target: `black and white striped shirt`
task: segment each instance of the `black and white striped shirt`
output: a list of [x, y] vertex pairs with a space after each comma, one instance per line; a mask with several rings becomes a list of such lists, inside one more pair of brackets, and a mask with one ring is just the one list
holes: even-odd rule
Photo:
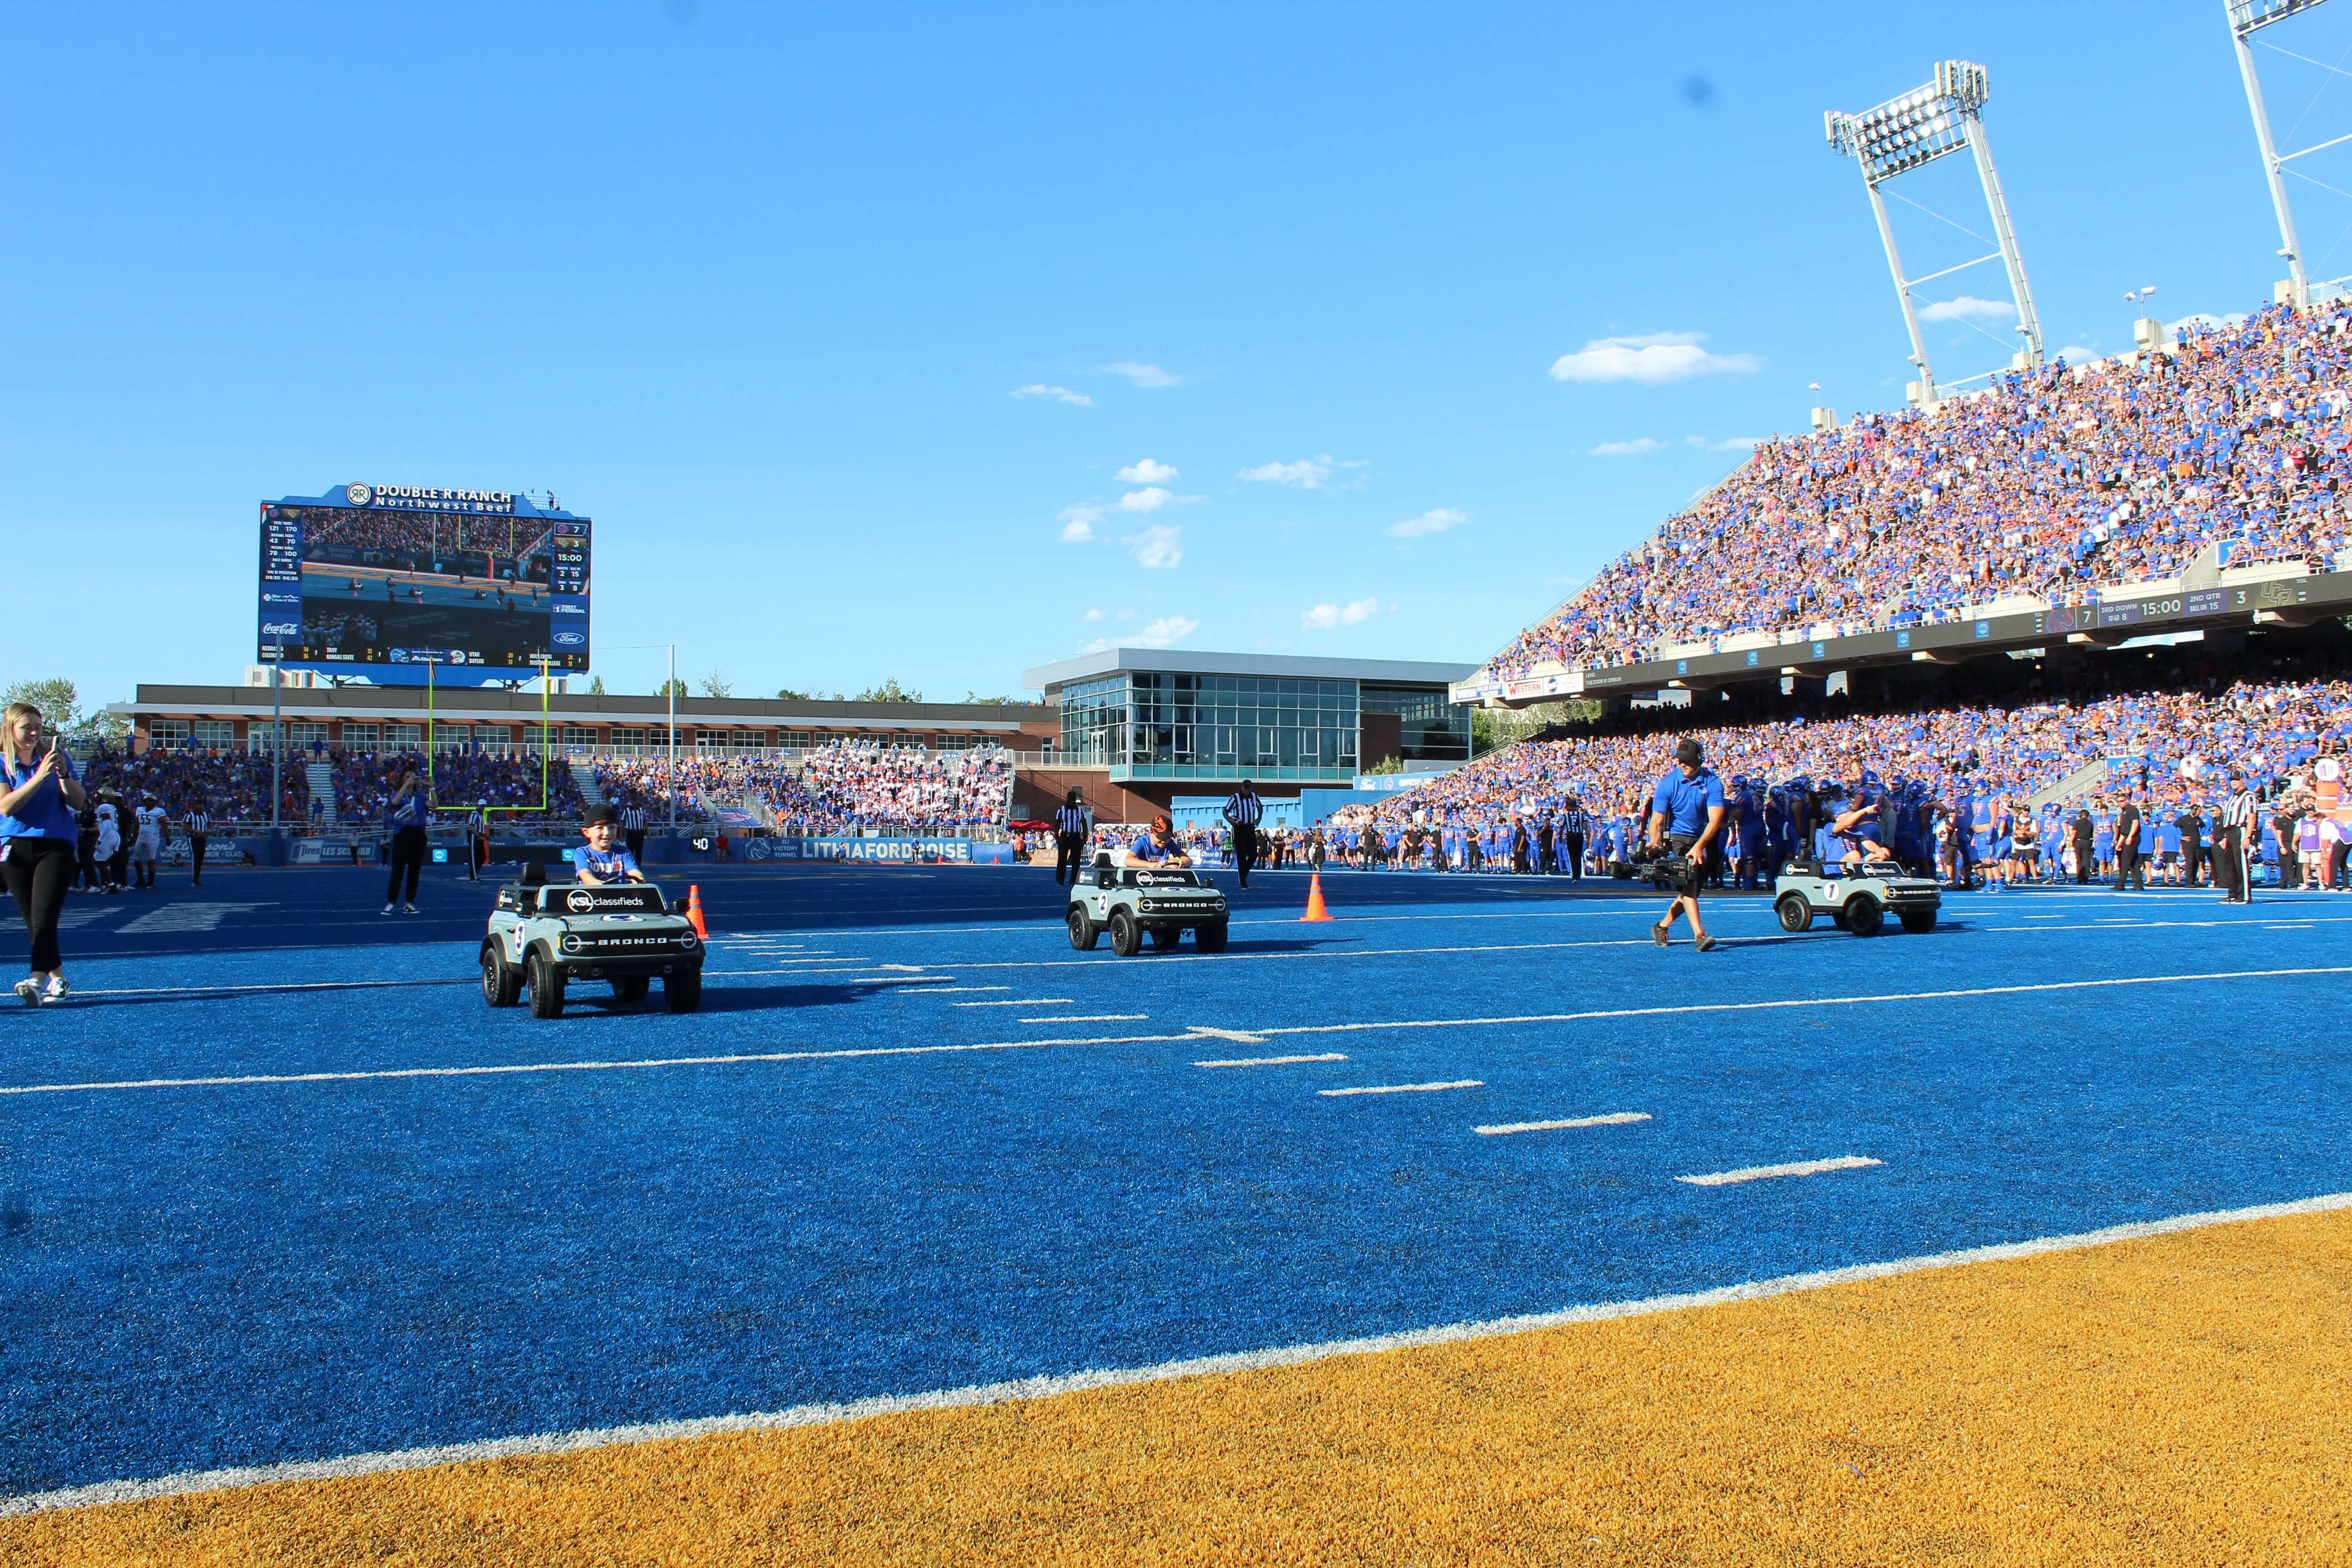
[[1263, 812], [1263, 801], [1253, 792], [1235, 792], [1225, 804], [1224, 814], [1228, 821], [1236, 827], [1255, 827], [1260, 821]]
[[2252, 826], [2255, 819], [2256, 805], [2253, 795], [2249, 791], [2242, 790], [2231, 796], [2222, 809], [2221, 822], [2224, 826], [2239, 828], [2242, 832]]
[[1559, 830], [1562, 834], [1581, 837], [1587, 834], [1589, 826], [1589, 817], [1585, 810], [1580, 806], [1569, 806], [1561, 812], [1559, 821]]
[[1088, 814], [1083, 805], [1066, 804], [1055, 812], [1054, 819], [1055, 832], [1062, 837], [1083, 837], [1089, 832]]
[[209, 833], [211, 825], [209, 813], [200, 808], [185, 814], [184, 825], [187, 832], [193, 837], [204, 837]]
[[621, 825], [625, 832], [644, 832], [646, 826], [647, 814], [644, 806], [632, 805], [624, 807], [620, 814]]

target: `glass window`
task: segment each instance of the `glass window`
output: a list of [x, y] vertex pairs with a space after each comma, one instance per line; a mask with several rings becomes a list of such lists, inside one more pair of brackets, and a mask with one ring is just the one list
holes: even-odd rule
[[192, 723], [192, 744], [206, 748], [223, 748], [235, 745], [235, 721], [198, 720]]
[[177, 720], [152, 720], [147, 728], [148, 742], [151, 747], [167, 749], [186, 746], [189, 734], [189, 721]]

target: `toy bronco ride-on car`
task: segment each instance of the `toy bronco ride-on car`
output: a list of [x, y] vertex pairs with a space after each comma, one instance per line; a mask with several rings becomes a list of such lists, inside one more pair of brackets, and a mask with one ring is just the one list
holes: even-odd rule
[[1097, 855], [1093, 870], [1074, 888], [1066, 915], [1071, 946], [1080, 951], [1093, 951], [1101, 934], [1108, 930], [1113, 951], [1124, 958], [1139, 952], [1147, 932], [1156, 949], [1175, 948], [1184, 930], [1192, 930], [1201, 952], [1222, 952], [1227, 943], [1229, 913], [1226, 899], [1204, 875], [1188, 868], [1143, 866], [1113, 867], [1108, 855]]
[[1934, 931], [1940, 905], [1939, 885], [1934, 879], [1909, 875], [1889, 861], [1847, 868], [1825, 867], [1819, 859], [1791, 859], [1775, 880], [1775, 910], [1783, 931], [1805, 931], [1817, 915], [1827, 914], [1850, 933], [1859, 936], [1878, 935], [1886, 913], [1895, 914], [1906, 931], [1919, 935]]
[[660, 889], [650, 883], [615, 883], [592, 887], [574, 883], [538, 883], [527, 879], [501, 887], [479, 952], [485, 1001], [493, 1007], [513, 1006], [527, 989], [532, 1016], [549, 1019], [562, 1014], [569, 984], [580, 980], [607, 980], [620, 1002], [642, 1001], [658, 976], [669, 1013], [693, 1013], [699, 1007], [704, 948], [687, 918], [672, 911]]

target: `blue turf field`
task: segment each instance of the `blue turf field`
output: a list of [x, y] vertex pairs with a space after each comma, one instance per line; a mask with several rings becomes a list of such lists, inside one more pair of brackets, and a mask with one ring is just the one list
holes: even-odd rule
[[[2344, 994], [2352, 900], [2285, 896], [2228, 910], [2204, 894], [1986, 893], [1950, 900], [1933, 936], [1780, 936], [1761, 900], [1716, 902], [1718, 952], [1653, 948], [1643, 928], [1662, 900], [1500, 879], [1333, 875], [1336, 924], [1297, 924], [1305, 879], [1268, 874], [1238, 899], [1232, 950], [1221, 958], [1071, 952], [1042, 870], [814, 868], [700, 873], [716, 929], [704, 1014], [614, 1009], [581, 987], [562, 1021], [484, 1008], [471, 970], [489, 889], [436, 879], [417, 921], [377, 917], [374, 873], [242, 871], [72, 910], [73, 1005], [5, 1018], [0, 1089], [364, 1071], [413, 1076], [0, 1094], [0, 1369], [7, 1406], [0, 1493], [529, 1433], [752, 1411], [1531, 1312], [2352, 1188]], [[1883, 1164], [1706, 1188], [1674, 1177], [1845, 1155]], [[1496, 1136], [1476, 1126], [1614, 1114], [1648, 1120]], [[420, 1076], [438, 1069], [656, 1060], [672, 1066]], [[1332, 1097], [1319, 1090], [1465, 1081], [1479, 1087]], [[1333, 1055], [1346, 1059], [1203, 1068], [1197, 1061]]]

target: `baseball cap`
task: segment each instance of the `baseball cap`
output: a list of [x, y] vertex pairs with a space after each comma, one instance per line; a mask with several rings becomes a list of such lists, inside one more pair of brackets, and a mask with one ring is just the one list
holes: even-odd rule
[[1701, 744], [1694, 738], [1685, 738], [1679, 742], [1675, 751], [1675, 761], [1682, 765], [1696, 767], [1702, 764], [1704, 752]]
[[617, 826], [617, 816], [609, 805], [601, 805], [591, 809], [583, 819], [583, 826], [591, 826], [600, 823], [609, 823]]

